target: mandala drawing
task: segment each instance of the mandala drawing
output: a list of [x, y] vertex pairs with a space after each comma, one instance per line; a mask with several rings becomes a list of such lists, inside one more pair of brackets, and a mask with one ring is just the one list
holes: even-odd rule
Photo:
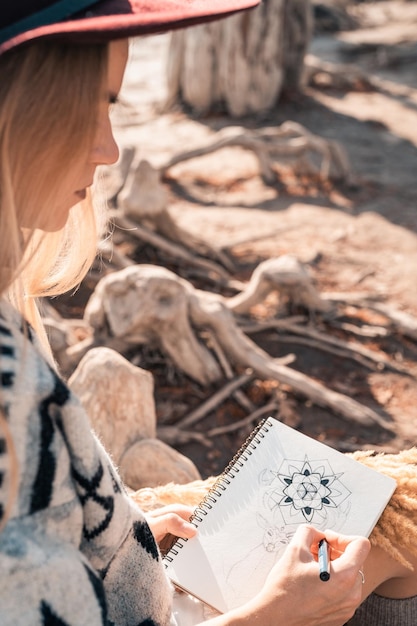
[[347, 500], [351, 494], [350, 490], [341, 482], [342, 473], [334, 473], [328, 461], [324, 460], [311, 461], [306, 457], [302, 460], [284, 460], [278, 471], [270, 470], [265, 470], [261, 473], [260, 482], [268, 486], [264, 494], [264, 503], [270, 511], [279, 510], [286, 524], [290, 524], [307, 522], [319, 524], [327, 519], [330, 510], [336, 513], [341, 504]]

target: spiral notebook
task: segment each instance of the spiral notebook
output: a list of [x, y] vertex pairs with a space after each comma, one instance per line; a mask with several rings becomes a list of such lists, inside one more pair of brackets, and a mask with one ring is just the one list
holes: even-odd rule
[[164, 558], [165, 569], [174, 584], [222, 613], [243, 604], [254, 596], [261, 588], [270, 570], [279, 558], [300, 524], [309, 523], [320, 529], [332, 529], [346, 534], [369, 535], [394, 491], [396, 484], [393, 479], [369, 468], [342, 453], [295, 430], [272, 418], [268, 418], [260, 423], [219, 478], [204, 500], [195, 511], [192, 520], [198, 529], [197, 535], [190, 539], [178, 539]]

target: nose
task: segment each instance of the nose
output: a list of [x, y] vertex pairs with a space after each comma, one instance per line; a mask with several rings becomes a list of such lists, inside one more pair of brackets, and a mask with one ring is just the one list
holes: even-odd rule
[[97, 131], [92, 153], [92, 160], [95, 165], [109, 165], [115, 163], [119, 157], [119, 149], [114, 137], [111, 123], [109, 118], [107, 115], [106, 118], [102, 120]]

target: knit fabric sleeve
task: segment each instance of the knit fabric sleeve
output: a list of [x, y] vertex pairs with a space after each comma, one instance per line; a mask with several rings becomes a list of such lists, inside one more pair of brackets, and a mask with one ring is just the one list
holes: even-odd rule
[[[4, 626], [43, 625], [76, 626], [129, 625], [164, 626], [171, 623], [171, 587], [165, 575], [157, 545], [141, 511], [129, 498], [109, 457], [91, 431], [88, 419], [79, 402], [43, 356], [29, 328], [22, 327], [20, 319], [10, 307], [0, 302], [0, 410], [5, 420], [0, 433], [0, 520], [7, 521], [0, 534], [0, 624]], [[17, 490], [13, 495], [13, 476], [17, 476]]]
[[414, 626], [417, 622], [417, 595], [409, 598], [397, 599], [386, 598], [373, 593], [365, 601], [357, 610], [346, 626]]

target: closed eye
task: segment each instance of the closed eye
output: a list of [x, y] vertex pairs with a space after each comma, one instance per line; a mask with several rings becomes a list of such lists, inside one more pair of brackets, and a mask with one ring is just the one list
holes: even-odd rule
[[123, 108], [127, 108], [130, 106], [127, 100], [125, 100], [121, 97], [119, 93], [109, 93], [108, 98], [108, 103], [112, 110], [115, 106], [119, 107], [120, 106]]
[[116, 112], [121, 113], [125, 116], [130, 113], [131, 115], [135, 111], [134, 107], [125, 99], [121, 98], [119, 94], [110, 94], [108, 100], [110, 113]]

